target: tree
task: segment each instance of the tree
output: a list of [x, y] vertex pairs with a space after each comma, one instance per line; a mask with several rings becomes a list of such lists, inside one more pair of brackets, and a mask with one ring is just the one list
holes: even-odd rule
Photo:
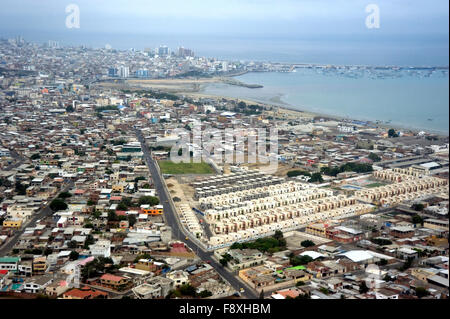
[[75, 251], [71, 251], [70, 256], [69, 254], [69, 259], [72, 260], [77, 260], [79, 257], [79, 253]]
[[309, 262], [313, 261], [313, 258], [307, 255], [303, 255], [301, 256], [295, 256], [290, 258], [290, 261], [291, 265], [295, 267], [295, 266], [304, 265], [308, 264]]
[[412, 217], [412, 223], [415, 224], [419, 224], [423, 225], [424, 220], [420, 215], [416, 214]]
[[282, 231], [278, 230], [276, 230], [274, 235], [273, 237], [278, 240], [282, 239], [284, 238], [283, 233]]
[[109, 210], [108, 215], [107, 219], [109, 223], [110, 222], [118, 221], [118, 217], [116, 213], [114, 211], [110, 211]]
[[30, 158], [31, 160], [35, 160], [40, 158], [41, 157], [39, 153], [37, 153], [33, 154]]
[[301, 246], [306, 247], [310, 247], [315, 245], [315, 243], [313, 241], [309, 240], [305, 240], [301, 242]]
[[428, 289], [427, 291], [424, 287], [416, 287], [415, 290], [417, 297], [420, 298], [424, 297], [428, 295], [429, 295]]
[[68, 206], [62, 199], [56, 198], [58, 199], [54, 199], [50, 204], [50, 207], [53, 211], [57, 211], [64, 210], [68, 208]]
[[388, 132], [388, 137], [393, 138], [398, 137], [398, 135], [395, 131], [394, 129], [389, 129]]
[[416, 211], [422, 211], [424, 209], [424, 205], [420, 203], [415, 203], [417, 204], [413, 204], [411, 208], [415, 210]]
[[201, 291], [198, 295], [200, 296], [198, 297], [205, 298], [212, 296], [212, 292], [208, 290], [205, 290]]
[[383, 280], [387, 282], [392, 281], [393, 281], [396, 279], [392, 277], [388, 274], [386, 274], [383, 278]]
[[259, 296], [259, 299], [264, 299], [264, 289], [262, 289]]
[[221, 258], [219, 261], [222, 266], [225, 267], [227, 266], [228, 262], [225, 258]]
[[359, 286], [359, 292], [362, 294], [366, 293], [370, 290], [369, 289], [367, 286], [365, 281], [362, 281]]
[[326, 295], [328, 295], [330, 292], [328, 288], [322, 287], [318, 290], [320, 291]]
[[372, 241], [372, 242], [378, 245], [382, 246], [387, 245], [391, 245], [392, 243], [392, 241], [388, 239], [382, 238], [374, 238], [370, 240]]
[[19, 195], [26, 195], [26, 188], [28, 188], [19, 181], [17, 181], [15, 185], [15, 190], [18, 194]]
[[408, 258], [405, 263], [404, 263], [400, 269], [400, 271], [404, 271], [410, 268], [412, 264], [414, 258], [412, 257], [408, 257]]
[[159, 204], [159, 199], [157, 197], [151, 196], [144, 196], [140, 198], [139, 199], [139, 205], [147, 205], [154, 206]]
[[128, 218], [129, 226], [132, 227], [134, 226], [137, 220], [135, 214], [132, 214], [128, 215]]
[[308, 181], [311, 183], [317, 182], [322, 183], [324, 181], [322, 176], [320, 172], [316, 172], [311, 175], [311, 179]]
[[312, 175], [308, 172], [299, 170], [293, 170], [288, 172], [287, 171], [287, 176], [289, 177], [293, 177], [301, 175], [307, 176], [311, 176]]
[[73, 240], [69, 242], [67, 246], [69, 246], [67, 247], [73, 249], [77, 247], [77, 242]]
[[120, 202], [117, 207], [116, 210], [121, 211], [125, 211], [129, 208], [128, 207], [124, 202]]
[[97, 219], [101, 216], [101, 212], [97, 210], [93, 212], [92, 215], [93, 217]]
[[95, 241], [92, 235], [88, 235], [85, 241], [84, 245], [84, 249], [89, 249], [89, 246], [94, 244], [95, 242]]
[[179, 290], [182, 295], [187, 296], [191, 296], [195, 297], [196, 295], [196, 288], [189, 284], [185, 284], [181, 286], [180, 286]]
[[63, 192], [59, 194], [58, 197], [58, 198], [67, 199], [65, 198], [69, 198], [73, 195], [71, 193], [67, 192]]
[[368, 158], [374, 162], [377, 162], [381, 161], [381, 157], [374, 153], [370, 153], [368, 157]]
[[383, 266], [387, 265], [388, 261], [387, 260], [383, 258], [384, 259], [381, 259], [378, 263], [378, 265]]

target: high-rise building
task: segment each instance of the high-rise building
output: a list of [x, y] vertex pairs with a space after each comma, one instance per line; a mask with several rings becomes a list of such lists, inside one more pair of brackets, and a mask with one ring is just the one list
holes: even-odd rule
[[169, 54], [169, 48], [167, 46], [163, 45], [158, 48], [158, 55], [161, 56], [168, 56]]
[[109, 68], [108, 71], [108, 76], [111, 77], [117, 77], [118, 73], [116, 68]]
[[228, 70], [228, 64], [225, 60], [223, 63], [222, 61], [222, 70], [223, 72], [227, 72]]
[[120, 66], [119, 69], [119, 77], [125, 78], [129, 77], [130, 74], [129, 67], [125, 66]]
[[51, 48], [58, 48], [60, 47], [59, 42], [51, 40], [48, 41], [48, 46]]
[[140, 69], [136, 71], [136, 77], [141, 78], [145, 78], [149, 77], [149, 73], [147, 69]]
[[178, 56], [181, 57], [194, 57], [194, 54], [193, 50], [184, 48], [185, 47], [179, 47], [178, 52]]

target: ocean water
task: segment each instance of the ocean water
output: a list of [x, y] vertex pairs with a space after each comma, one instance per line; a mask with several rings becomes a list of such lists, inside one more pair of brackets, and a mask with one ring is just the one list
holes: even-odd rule
[[288, 106], [295, 109], [361, 120], [380, 121], [384, 124], [400, 127], [425, 130], [442, 133], [448, 135], [449, 129], [449, 80], [448, 73], [437, 72], [429, 77], [422, 77], [405, 73], [402, 77], [392, 78], [374, 78], [367, 76], [352, 78], [335, 74], [320, 74], [313, 70], [303, 69], [296, 72], [283, 73], [273, 72], [248, 73], [235, 78], [241, 81], [252, 84], [262, 84], [264, 88], [252, 89], [219, 83], [209, 84], [203, 88], [202, 93], [213, 95], [247, 99], [268, 103]]

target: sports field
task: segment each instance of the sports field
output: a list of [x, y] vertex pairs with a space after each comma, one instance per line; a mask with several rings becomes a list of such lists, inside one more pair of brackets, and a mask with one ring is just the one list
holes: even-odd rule
[[204, 162], [198, 163], [175, 163], [171, 161], [167, 160], [165, 161], [158, 161], [162, 174], [214, 174], [215, 172], [212, 167], [208, 164]]

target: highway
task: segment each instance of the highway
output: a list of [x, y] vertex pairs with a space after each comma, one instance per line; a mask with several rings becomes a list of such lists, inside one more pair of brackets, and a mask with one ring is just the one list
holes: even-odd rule
[[186, 236], [190, 239], [191, 235], [185, 233], [178, 223], [177, 214], [173, 209], [169, 202], [170, 198], [163, 184], [162, 177], [150, 152], [141, 133], [137, 129], [136, 132], [137, 137], [141, 144], [142, 151], [146, 162], [151, 174], [157, 194], [159, 195], [160, 201], [164, 208], [164, 215], [167, 225], [171, 227], [173, 235], [176, 239], [183, 242], [204, 261], [209, 261], [210, 265], [238, 292], [242, 287], [246, 290], [240, 296], [250, 299], [257, 299], [258, 297], [254, 291], [247, 287], [233, 274], [229, 272], [220, 264], [213, 259], [213, 253], [204, 250], [192, 240], [186, 240]]

